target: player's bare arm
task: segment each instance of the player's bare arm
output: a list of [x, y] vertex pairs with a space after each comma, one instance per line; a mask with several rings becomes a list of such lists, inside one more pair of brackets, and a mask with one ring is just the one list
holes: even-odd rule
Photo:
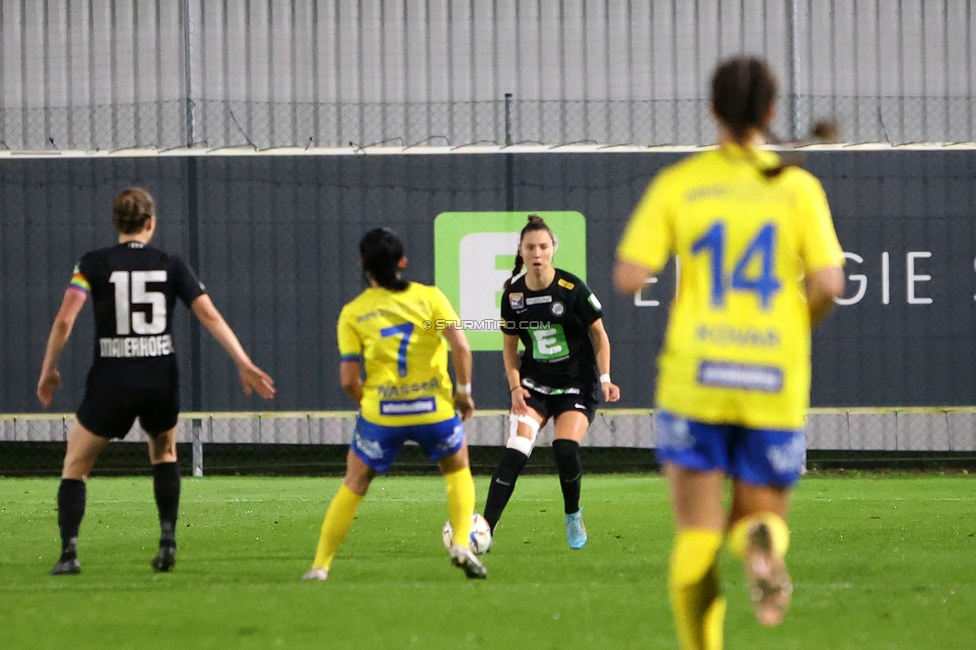
[[473, 415], [475, 406], [471, 390], [473, 371], [473, 359], [471, 349], [463, 330], [452, 327], [445, 330], [443, 334], [451, 349], [451, 356], [455, 371], [455, 378], [456, 382], [454, 396], [454, 404], [463, 422]]
[[811, 326], [816, 326], [830, 311], [834, 305], [834, 299], [842, 297], [846, 280], [840, 267], [828, 267], [814, 272], [805, 278], [808, 304], [810, 315]]
[[274, 381], [268, 374], [255, 365], [243, 348], [234, 332], [214, 305], [208, 294], [202, 294], [193, 301], [191, 308], [199, 320], [228, 353], [237, 365], [244, 391], [247, 396], [254, 390], [265, 399], [270, 399], [274, 397], [275, 393]]
[[615, 264], [613, 280], [616, 290], [622, 295], [630, 295], [642, 289], [645, 283], [652, 275], [651, 271], [645, 267], [631, 262], [619, 260]]
[[69, 287], [65, 292], [62, 304], [53, 324], [48, 340], [39, 380], [36, 391], [39, 401], [44, 408], [49, 408], [53, 400], [53, 391], [61, 387], [60, 375], [57, 369], [57, 364], [64, 347], [70, 336], [77, 318], [88, 297], [86, 292]]
[[361, 374], [361, 363], [358, 361], [344, 360], [340, 362], [340, 383], [344, 391], [359, 405], [363, 396], [363, 382]]
[[620, 400], [620, 388], [610, 381], [610, 342], [601, 317], [589, 326], [589, 333], [593, 344], [600, 380], [600, 385], [604, 401], [611, 403]]
[[528, 415], [528, 409], [524, 399], [529, 395], [528, 391], [521, 386], [520, 361], [518, 350], [519, 337], [515, 335], [504, 334], [503, 351], [503, 361], [511, 395], [511, 411], [515, 416]]

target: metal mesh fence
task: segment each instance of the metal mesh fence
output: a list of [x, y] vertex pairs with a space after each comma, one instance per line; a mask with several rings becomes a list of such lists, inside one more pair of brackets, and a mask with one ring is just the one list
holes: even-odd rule
[[[552, 101], [511, 99], [473, 102], [373, 103], [313, 103], [201, 100], [179, 100], [98, 106], [34, 108], [0, 111], [0, 144], [10, 150], [117, 150], [130, 148], [169, 149], [192, 145], [205, 148], [246, 147], [261, 149], [288, 147], [398, 147], [536, 144], [555, 146], [573, 144], [664, 146], [669, 145], [705, 145], [715, 142], [716, 134], [707, 99], [686, 99], [643, 101]], [[972, 97], [879, 97], [833, 96], [786, 97], [773, 129], [781, 138], [803, 138], [814, 120], [831, 119], [839, 125], [842, 140], [852, 142], [884, 142], [895, 144], [926, 142], [976, 142], [976, 104]]]
[[61, 150], [108, 151], [132, 148], [160, 150], [186, 146], [187, 106], [185, 100], [170, 100], [126, 104], [80, 105], [66, 107], [0, 108], [0, 146], [11, 151], [57, 151]]
[[[198, 476], [209, 474], [338, 474], [344, 471], [346, 448], [353, 438], [356, 414], [352, 412], [184, 414], [177, 427], [184, 470]], [[909, 408], [901, 409], [813, 409], [807, 429], [811, 465], [836, 467], [878, 464], [885, 466], [976, 466], [976, 408]], [[589, 472], [607, 472], [655, 469], [653, 454], [656, 438], [652, 412], [640, 410], [601, 410], [582, 445]], [[73, 415], [0, 415], [0, 475], [41, 475], [58, 473]], [[484, 411], [465, 424], [475, 472], [492, 473], [508, 433], [508, 414], [501, 411]], [[147, 438], [137, 423], [123, 442], [110, 445], [106, 460], [97, 464], [96, 473], [138, 473], [150, 470], [141, 443]], [[407, 445], [394, 470], [412, 473], [435, 470], [415, 445]], [[537, 447], [550, 447], [553, 433], [551, 423], [540, 432]], [[549, 453], [534, 453], [536, 470], [550, 469]]]

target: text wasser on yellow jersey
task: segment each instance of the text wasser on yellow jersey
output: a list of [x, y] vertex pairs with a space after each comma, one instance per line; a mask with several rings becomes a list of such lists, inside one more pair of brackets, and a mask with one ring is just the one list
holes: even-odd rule
[[656, 406], [697, 421], [737, 424], [753, 428], [798, 428], [804, 425], [809, 401], [810, 375], [810, 324], [802, 274], [843, 265], [843, 254], [834, 229], [826, 197], [819, 180], [803, 169], [792, 167], [769, 179], [759, 169], [776, 167], [779, 158], [774, 153], [727, 146], [693, 156], [659, 173], [636, 208], [618, 250], [618, 258], [660, 272], [673, 252], [680, 260], [680, 280], [659, 362]]
[[458, 317], [447, 298], [438, 288], [412, 282], [406, 290], [397, 293], [380, 287], [370, 287], [342, 308], [337, 325], [337, 338], [342, 360], [360, 360], [364, 363], [366, 376], [361, 404], [361, 416], [369, 422], [386, 426], [403, 426], [438, 422], [454, 417], [453, 393], [448, 368], [448, 344], [436, 329], [428, 329], [436, 320], [458, 321]]

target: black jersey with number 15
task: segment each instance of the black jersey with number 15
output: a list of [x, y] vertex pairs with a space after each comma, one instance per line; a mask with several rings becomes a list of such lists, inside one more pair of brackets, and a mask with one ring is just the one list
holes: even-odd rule
[[177, 296], [187, 307], [206, 290], [188, 266], [180, 258], [137, 242], [129, 242], [86, 253], [75, 267], [71, 287], [90, 292], [94, 304], [95, 322], [94, 360], [88, 376], [89, 388], [112, 390], [137, 390], [169, 387], [178, 384], [178, 374], [172, 335], [173, 313]]
[[506, 334], [518, 336], [525, 348], [521, 358], [520, 374], [546, 386], [557, 388], [573, 386], [589, 386], [597, 384], [597, 373], [594, 352], [588, 328], [603, 316], [601, 304], [579, 277], [557, 268], [552, 283], [542, 291], [532, 291], [526, 286], [524, 274], [517, 278], [503, 294], [501, 307], [502, 331]]

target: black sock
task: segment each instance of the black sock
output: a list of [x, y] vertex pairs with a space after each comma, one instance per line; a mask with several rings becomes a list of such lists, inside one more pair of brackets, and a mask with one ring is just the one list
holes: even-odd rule
[[579, 444], [575, 441], [563, 439], [555, 439], [552, 444], [553, 451], [558, 468], [561, 486], [564, 499], [564, 510], [566, 514], [572, 514], [579, 511], [582, 468], [579, 452]]
[[493, 532], [506, 506], [514, 491], [517, 478], [527, 462], [528, 457], [517, 449], [507, 448], [491, 481], [485, 508], [484, 516]]
[[180, 489], [180, 474], [178, 464], [174, 462], [157, 464], [153, 466], [154, 483], [154, 493], [159, 515], [161, 530], [160, 545], [176, 546], [175, 531], [179, 507]]
[[75, 479], [62, 479], [57, 496], [58, 510], [58, 522], [62, 544], [62, 560], [69, 560], [77, 557], [77, 540], [79, 533], [80, 524], [83, 518], [86, 504], [86, 485], [84, 481]]

